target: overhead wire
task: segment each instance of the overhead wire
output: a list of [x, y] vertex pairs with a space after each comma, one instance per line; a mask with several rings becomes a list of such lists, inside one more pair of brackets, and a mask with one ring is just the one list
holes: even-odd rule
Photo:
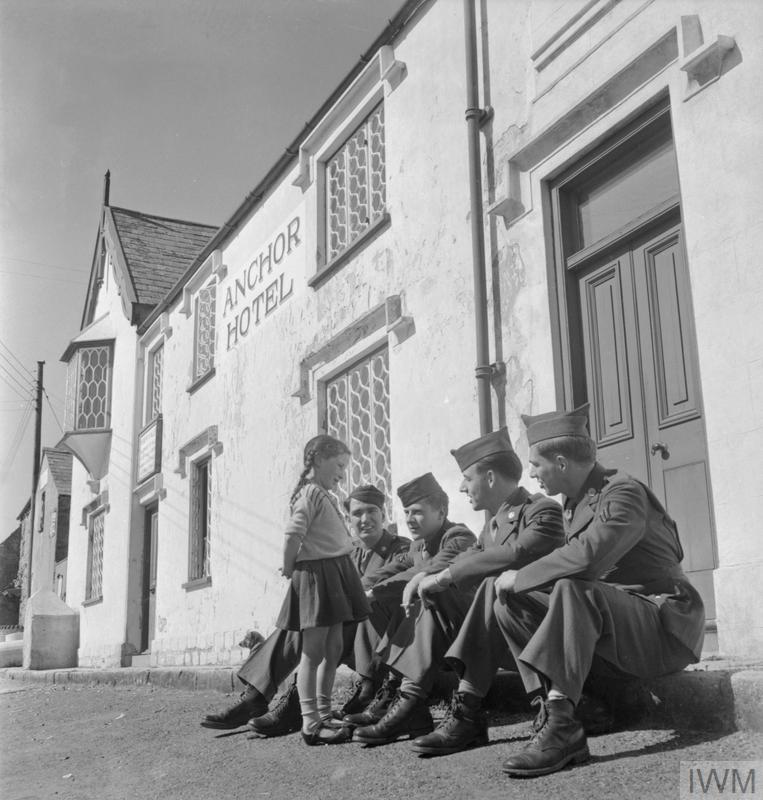
[[17, 362], [21, 369], [27, 372], [31, 378], [34, 378], [34, 373], [27, 367], [23, 363], [4, 342], [0, 338], [0, 346], [10, 354], [13, 359]]
[[17, 389], [4, 375], [0, 374], [0, 379], [19, 397], [23, 400], [29, 400], [29, 397]]
[[26, 381], [31, 384], [34, 382], [32, 377], [27, 373], [23, 372], [4, 352], [0, 351], [0, 358], [2, 358], [6, 364], [22, 381]]
[[29, 264], [47, 267], [49, 268], [80, 273], [87, 273], [91, 271], [87, 268], [76, 268], [52, 264], [47, 262], [43, 262], [6, 256], [0, 256], [0, 261], [14, 261]]
[[14, 436], [5, 460], [0, 472], [3, 481], [6, 478], [12, 466], [32, 415], [33, 405], [31, 399], [27, 406]]
[[58, 426], [62, 433], [64, 432], [63, 427], [57, 415], [46, 390], [43, 387], [43, 393], [50, 409]]
[[0, 369], [4, 375], [14, 383], [19, 390], [27, 392], [32, 392], [35, 388], [33, 384], [24, 384], [18, 379], [0, 362]]

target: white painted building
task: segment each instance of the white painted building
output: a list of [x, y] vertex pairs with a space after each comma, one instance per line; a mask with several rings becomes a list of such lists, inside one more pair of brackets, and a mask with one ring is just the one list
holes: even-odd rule
[[[242, 630], [270, 630], [286, 585], [277, 575], [289, 496], [299, 473], [303, 443], [320, 429], [345, 438], [353, 449], [351, 483], [372, 480], [386, 486], [394, 518], [393, 487], [430, 469], [451, 493], [454, 519], [482, 524], [457, 494], [459, 475], [449, 449], [505, 422], [521, 457], [528, 453], [519, 415], [588, 402], [601, 457], [650, 482], [680, 524], [688, 571], [707, 601], [708, 649], [739, 656], [763, 655], [763, 629], [748, 590], [763, 579], [757, 520], [761, 489], [753, 482], [731, 488], [731, 476], [749, 475], [763, 441], [763, 326], [760, 320], [763, 278], [751, 255], [761, 241], [761, 201], [755, 191], [763, 10], [750, 2], [691, 0], [485, 0], [410, 1], [218, 233], [202, 227], [175, 284], [142, 300], [123, 276], [131, 274], [105, 224], [105, 257], [96, 257], [82, 329], [66, 356], [109, 342], [109, 392], [103, 427], [83, 437], [70, 417], [68, 442], [90, 466], [74, 468], [67, 601], [81, 612], [80, 665], [128, 664], [141, 651], [155, 664], [213, 664], [239, 661]], [[477, 144], [476, 181], [470, 176], [469, 131]], [[83, 379], [73, 367], [72, 399]], [[486, 302], [476, 302], [483, 273]], [[469, 62], [477, 79], [470, 97]]]

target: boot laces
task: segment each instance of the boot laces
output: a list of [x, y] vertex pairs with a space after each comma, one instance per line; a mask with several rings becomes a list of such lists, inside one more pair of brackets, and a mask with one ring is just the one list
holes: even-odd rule
[[373, 710], [382, 705], [388, 704], [391, 698], [393, 698], [396, 692], [390, 687], [386, 680], [377, 690], [372, 701], [371, 702], [368, 707], [369, 710]]
[[295, 690], [295, 686], [290, 686], [288, 690], [281, 695], [272, 710], [273, 715], [278, 715], [285, 711], [288, 706], [293, 694]]
[[457, 722], [457, 703], [455, 699], [453, 699], [447, 709], [444, 717], [438, 726], [439, 729], [446, 731], [453, 727]]
[[539, 734], [545, 727], [548, 720], [548, 710], [546, 704], [541, 696], [536, 696], [531, 702], [531, 706], [537, 707], [536, 716], [533, 721], [533, 730], [535, 735]]

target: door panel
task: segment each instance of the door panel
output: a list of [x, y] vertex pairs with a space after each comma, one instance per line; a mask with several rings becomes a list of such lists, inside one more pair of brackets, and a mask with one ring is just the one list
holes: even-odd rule
[[585, 353], [587, 394], [591, 405], [591, 426], [602, 463], [619, 468], [648, 483], [677, 523], [685, 553], [683, 565], [705, 602], [708, 619], [716, 617], [711, 573], [715, 565], [715, 543], [704, 424], [702, 416], [695, 339], [685, 258], [680, 224], [661, 228], [622, 243], [612, 256], [594, 258], [575, 267], [581, 306], [582, 343]]
[[690, 313], [687, 307], [689, 287], [686, 278], [679, 228], [671, 231], [657, 241], [636, 250], [636, 263], [644, 268], [637, 271], [636, 280], [638, 288], [647, 294], [655, 373], [657, 381], [656, 388], [658, 423], [660, 428], [700, 416], [699, 391], [695, 366], [694, 339]]
[[[627, 299], [632, 293], [630, 255], [626, 251], [592, 267], [580, 280], [580, 298], [586, 356], [586, 370], [588, 397], [591, 404], [591, 433], [597, 444], [602, 462], [608, 465], [614, 465], [645, 481], [648, 479], [644, 450], [639, 441], [643, 436], [643, 416], [633, 413], [632, 392], [640, 393], [640, 377], [632, 371], [638, 366], [628, 354], [637, 349], [632, 301]], [[636, 398], [636, 408], [640, 408], [640, 400]]]

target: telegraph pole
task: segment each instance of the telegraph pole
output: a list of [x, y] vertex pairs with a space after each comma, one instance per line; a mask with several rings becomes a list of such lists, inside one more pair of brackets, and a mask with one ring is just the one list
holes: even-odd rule
[[41, 441], [42, 411], [43, 379], [43, 373], [44, 361], [37, 361], [36, 399], [35, 410], [35, 436], [33, 458], [34, 458], [33, 467], [32, 490], [30, 502], [30, 513], [29, 518], [30, 522], [29, 535], [30, 539], [29, 560], [27, 575], [28, 584], [27, 591], [27, 598], [31, 595], [32, 573], [36, 503], [36, 493], [38, 485], [40, 469]]

